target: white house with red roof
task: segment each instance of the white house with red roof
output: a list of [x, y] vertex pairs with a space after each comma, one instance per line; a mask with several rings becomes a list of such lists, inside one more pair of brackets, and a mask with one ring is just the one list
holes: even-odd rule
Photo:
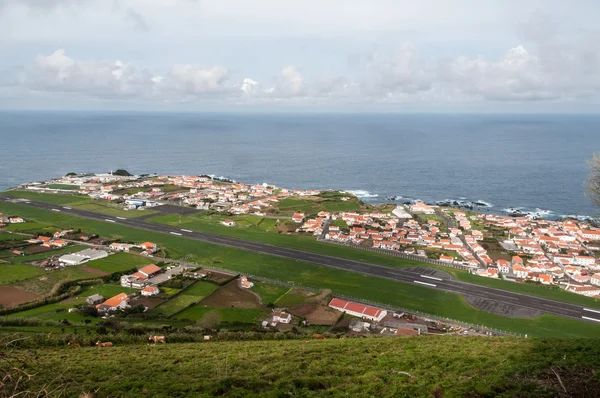
[[339, 311], [344, 312], [350, 315], [374, 321], [379, 322], [387, 315], [387, 311], [382, 309], [352, 302], [351, 302], [337, 298], [333, 298], [329, 304], [329, 307], [333, 308]]
[[596, 286], [600, 286], [600, 273], [596, 273], [591, 276], [590, 283]]
[[159, 294], [159, 288], [155, 286], [148, 286], [141, 290], [141, 295], [144, 296], [153, 296]]
[[292, 320], [292, 316], [288, 313], [281, 311], [274, 311], [272, 315], [271, 322], [271, 326], [275, 326], [279, 323], [289, 324]]
[[292, 221], [299, 223], [303, 222], [305, 215], [305, 214], [300, 212], [296, 212], [292, 217]]

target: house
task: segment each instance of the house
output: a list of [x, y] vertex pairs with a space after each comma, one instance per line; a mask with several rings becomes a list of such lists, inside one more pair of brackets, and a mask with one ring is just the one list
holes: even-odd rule
[[144, 296], [153, 296], [159, 294], [159, 288], [155, 286], [148, 286], [141, 290], [141, 295]]
[[441, 254], [439, 260], [443, 262], [451, 263], [454, 262], [454, 258], [450, 256], [442, 255]]
[[568, 291], [569, 291], [587, 296], [595, 296], [600, 295], [600, 287], [596, 286], [592, 286], [572, 285], [568, 285], [566, 289]]
[[8, 220], [8, 222], [12, 224], [19, 223], [23, 223], [26, 221], [23, 218], [19, 217], [9, 217]]
[[123, 275], [121, 278], [121, 286], [141, 289], [144, 288], [151, 278], [162, 272], [161, 268], [153, 264], [150, 264], [141, 268], [135, 273], [131, 275]]
[[591, 276], [590, 283], [596, 286], [600, 286], [600, 273], [596, 273]]
[[368, 319], [374, 321], [379, 322], [387, 315], [387, 311], [377, 308], [356, 303], [343, 300], [334, 297], [329, 304], [329, 308], [330, 307], [356, 317]]
[[61, 248], [67, 246], [68, 243], [64, 240], [60, 239], [56, 239], [54, 240], [49, 242], [49, 244], [53, 247]]
[[240, 279], [240, 284], [242, 288], [244, 288], [248, 289], [254, 286], [253, 282], [248, 281], [247, 277], [245, 276], [241, 276]]
[[109, 245], [109, 249], [116, 251], [123, 251], [128, 252], [133, 245], [124, 243], [114, 242]]
[[409, 206], [411, 212], [416, 213], [426, 214], [430, 215], [435, 214], [435, 210], [431, 207], [422, 202], [417, 202]]
[[86, 299], [86, 303], [89, 305], [96, 305], [101, 303], [104, 301], [104, 297], [98, 294], [93, 294], [95, 295], [88, 296]]
[[500, 273], [506, 274], [510, 273], [511, 269], [511, 266], [509, 262], [505, 260], [499, 259], [497, 262], [498, 269]]
[[129, 306], [128, 302], [130, 300], [126, 293], [121, 293], [113, 297], [96, 306], [99, 312], [107, 312], [119, 310], [128, 308]]
[[301, 223], [304, 219], [305, 216], [304, 213], [296, 212], [292, 217], [292, 221], [296, 223]]
[[271, 323], [272, 326], [276, 326], [279, 323], [289, 324], [291, 322], [292, 318], [292, 317], [289, 313], [276, 311], [272, 314]]
[[153, 253], [157, 251], [157, 246], [155, 243], [149, 242], [145, 242], [141, 244], [138, 246], [150, 253]]
[[353, 331], [358, 333], [367, 331], [370, 329], [371, 325], [370, 323], [362, 321], [358, 319], [352, 319], [349, 325], [349, 328]]
[[234, 226], [236, 225], [234, 221], [230, 220], [225, 220], [221, 222], [222, 225], [229, 226]]
[[575, 256], [573, 262], [573, 264], [577, 265], [586, 266], [590, 266], [595, 264], [597, 260], [593, 257], [589, 256]]

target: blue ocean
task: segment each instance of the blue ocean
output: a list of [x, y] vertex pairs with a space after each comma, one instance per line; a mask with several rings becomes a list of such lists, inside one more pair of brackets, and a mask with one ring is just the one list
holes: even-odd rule
[[352, 191], [366, 201], [376, 203], [394, 198], [398, 201], [417, 199], [433, 202], [443, 200], [477, 201], [487, 205], [486, 210], [497, 212], [512, 208], [552, 215], [596, 215], [597, 211], [585, 195], [585, 182], [588, 172], [586, 160], [600, 150], [600, 115], [487, 115], [379, 114], [261, 114], [78, 112], [4, 112], [0, 114], [0, 190], [25, 182], [44, 179], [72, 172], [103, 172], [123, 168], [133, 173], [212, 174], [250, 183], [269, 183], [291, 188], [339, 189]]

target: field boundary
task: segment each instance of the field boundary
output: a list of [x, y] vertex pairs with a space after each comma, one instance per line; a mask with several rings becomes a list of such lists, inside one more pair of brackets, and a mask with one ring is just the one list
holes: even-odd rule
[[[501, 330], [482, 325], [473, 324], [449, 318], [409, 309], [373, 301], [351, 296], [337, 294], [332, 290], [332, 296], [348, 300], [367, 305], [371, 305], [385, 309], [389, 311], [412, 313], [431, 320], [445, 322], [450, 322], [468, 328], [480, 329], [501, 335], [524, 338], [528, 338], [526, 334], [515, 333], [505, 330]], [[249, 274], [245, 274], [250, 278], [259, 281], [292, 288], [299, 288], [317, 293], [323, 290], [317, 288], [295, 283], [291, 283]], [[204, 266], [199, 264], [182, 262], [175, 260], [179, 263], [185, 265], [195, 265], [205, 269], [228, 274], [232, 274], [232, 271], [216, 267], [208, 266]]]

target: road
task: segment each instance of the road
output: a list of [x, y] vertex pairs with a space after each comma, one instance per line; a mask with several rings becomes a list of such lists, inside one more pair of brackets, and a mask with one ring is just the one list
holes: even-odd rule
[[[20, 200], [18, 203], [41, 209], [53, 211], [100, 221], [183, 237], [190, 239], [241, 249], [263, 254], [282, 257], [376, 277], [433, 288], [468, 296], [482, 298], [504, 308], [517, 308], [526, 309], [588, 322], [600, 323], [600, 309], [585, 308], [579, 305], [552, 300], [459, 281], [451, 279], [449, 275], [441, 276], [434, 270], [425, 268], [416, 269], [394, 268], [320, 254], [255, 242], [214, 234], [196, 231], [165, 225], [152, 223], [141, 220], [109, 216], [89, 211], [28, 200]], [[0, 196], [0, 200], [9, 201], [14, 201], [14, 198]]]

